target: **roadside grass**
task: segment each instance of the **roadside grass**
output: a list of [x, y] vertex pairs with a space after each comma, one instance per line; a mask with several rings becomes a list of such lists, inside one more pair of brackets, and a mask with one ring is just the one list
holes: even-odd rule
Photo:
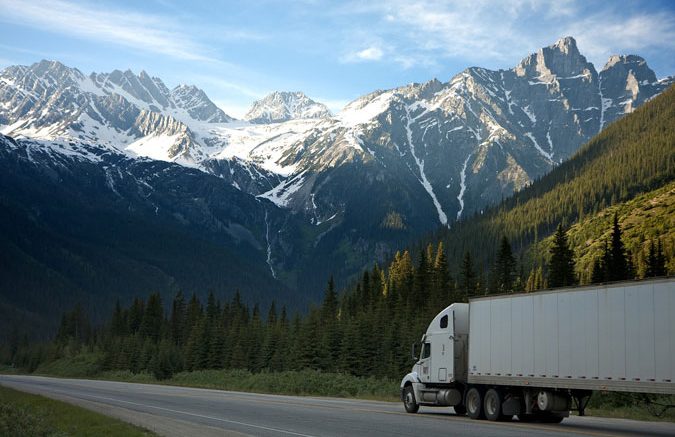
[[34, 374], [64, 377], [94, 377], [101, 372], [103, 355], [99, 353], [95, 353], [87, 352], [61, 358], [48, 362], [42, 364], [35, 370]]
[[[593, 416], [619, 418], [648, 421], [660, 421], [675, 422], [675, 408], [669, 408], [664, 411], [661, 406], [668, 405], [675, 405], [675, 396], [669, 395], [656, 395], [648, 397], [653, 402], [650, 406], [645, 402], [637, 398], [626, 393], [596, 392], [591, 399], [586, 411], [586, 415]], [[661, 413], [658, 417], [653, 413]]]
[[163, 381], [157, 381], [152, 374], [146, 373], [134, 374], [130, 372], [104, 372], [96, 377], [101, 379], [145, 383], [150, 383], [259, 393], [305, 396], [317, 396], [390, 401], [395, 401], [399, 399], [399, 385], [397, 381], [382, 378], [368, 377], [359, 377], [343, 374], [322, 372], [313, 370], [253, 373], [246, 370], [202, 370], [198, 371], [177, 373], [170, 379]]
[[0, 386], [0, 436], [27, 437], [42, 437], [91, 436], [130, 437], [155, 436], [152, 432], [94, 412], [62, 402]]

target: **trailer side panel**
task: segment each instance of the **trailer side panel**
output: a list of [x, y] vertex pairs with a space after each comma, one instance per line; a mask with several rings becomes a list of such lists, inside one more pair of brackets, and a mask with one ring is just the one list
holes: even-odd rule
[[565, 388], [575, 388], [675, 394], [675, 277], [660, 280], [582, 287], [554, 291], [480, 298], [471, 300], [469, 311], [469, 365], [468, 382], [473, 383]]

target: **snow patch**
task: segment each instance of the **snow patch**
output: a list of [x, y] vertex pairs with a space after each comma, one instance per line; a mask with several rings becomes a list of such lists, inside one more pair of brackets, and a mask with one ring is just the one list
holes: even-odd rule
[[303, 172], [290, 179], [285, 180], [271, 190], [256, 197], [265, 198], [271, 201], [280, 207], [287, 207], [290, 200], [290, 197], [302, 187], [304, 182], [304, 172]]
[[394, 93], [392, 91], [382, 93], [373, 99], [365, 102], [363, 99], [359, 99], [349, 104], [338, 114], [336, 118], [344, 127], [352, 127], [369, 122], [382, 113], [388, 108], [392, 100]]
[[540, 146], [535, 138], [531, 132], [524, 133], [533, 143], [535, 147], [539, 152], [542, 156], [546, 157], [549, 161], [552, 161], [552, 154], [549, 153], [543, 150]]
[[273, 267], [272, 260], [272, 251], [270, 242], [269, 231], [270, 227], [268, 217], [268, 212], [266, 209], [265, 212], [266, 236], [267, 250], [267, 258], [266, 260], [272, 274], [273, 278], [277, 279], [276, 273]]
[[466, 189], [466, 170], [470, 159], [472, 155], [470, 153], [466, 159], [463, 165], [462, 169], [460, 173], [460, 191], [457, 197], [460, 205], [460, 208], [457, 214], [457, 220], [460, 220], [464, 207], [464, 199], [463, 199]]
[[405, 126], [406, 130], [408, 143], [410, 147], [411, 153], [418, 167], [421, 176], [418, 179], [430, 196], [436, 208], [441, 224], [447, 227], [448, 221], [447, 216], [443, 210], [441, 205], [436, 196], [431, 185], [424, 172], [424, 160], [420, 160], [415, 153], [415, 148], [412, 137], [411, 123], [416, 120], [410, 118], [410, 109], [406, 105], [407, 122]]

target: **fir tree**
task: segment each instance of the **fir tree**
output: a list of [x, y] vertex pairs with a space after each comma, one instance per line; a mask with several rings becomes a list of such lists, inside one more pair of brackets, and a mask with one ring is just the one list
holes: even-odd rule
[[461, 265], [460, 276], [460, 290], [464, 294], [463, 299], [468, 302], [468, 298], [477, 295], [477, 278], [470, 252], [466, 251]]
[[185, 300], [182, 291], [179, 291], [174, 298], [173, 302], [170, 322], [171, 328], [171, 336], [174, 343], [180, 347], [184, 345], [185, 337], [186, 309]]
[[153, 293], [149, 298], [146, 306], [140, 329], [141, 336], [147, 338], [156, 343], [160, 339], [162, 324], [164, 320], [163, 309], [161, 299], [159, 293]]
[[629, 279], [630, 271], [629, 260], [627, 259], [626, 252], [622, 239], [622, 232], [619, 223], [617, 214], [615, 213], [613, 221], [612, 231], [610, 241], [609, 255], [606, 261], [607, 276], [609, 281], [615, 281]]
[[575, 264], [573, 252], [569, 247], [566, 232], [560, 223], [554, 236], [553, 245], [550, 250], [551, 258], [549, 266], [549, 270], [548, 283], [551, 288], [571, 286], [576, 284]]
[[493, 272], [494, 281], [494, 291], [502, 293], [513, 291], [514, 277], [516, 264], [509, 241], [506, 236], [503, 236], [498, 249], [497, 256]]

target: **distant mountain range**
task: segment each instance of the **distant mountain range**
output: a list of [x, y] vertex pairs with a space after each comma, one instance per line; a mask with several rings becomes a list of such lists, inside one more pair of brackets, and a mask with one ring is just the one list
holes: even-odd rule
[[[335, 115], [302, 93], [275, 92], [255, 103], [242, 122], [225, 114], [198, 87], [182, 85], [169, 90], [160, 79], [129, 71], [87, 75], [54, 61], [42, 61], [31, 66], [12, 66], [0, 72], [0, 127], [3, 134], [0, 161], [3, 173], [0, 198], [10, 212], [17, 251], [15, 275], [29, 270], [39, 257], [26, 244], [20, 223], [50, 230], [54, 253], [72, 253], [57, 262], [58, 255], [38, 262], [68, 283], [82, 271], [97, 272], [106, 265], [86, 266], [88, 251], [65, 247], [67, 241], [92, 248], [103, 244], [95, 231], [82, 233], [64, 223], [83, 221], [106, 230], [105, 238], [133, 243], [132, 234], [110, 223], [131, 223], [142, 219], [148, 238], [156, 243], [170, 235], [189, 235], [183, 252], [163, 251], [161, 243], [148, 252], [123, 253], [135, 261], [119, 269], [121, 276], [130, 269], [140, 276], [151, 270], [163, 278], [157, 288], [166, 291], [182, 288], [203, 292], [203, 287], [258, 289], [261, 296], [274, 295], [273, 289], [288, 290], [297, 297], [317, 297], [331, 272], [342, 282], [372, 259], [383, 259], [411, 239], [492, 205], [549, 172], [607, 125], [662, 92], [674, 82], [672, 77], [658, 80], [640, 56], [612, 56], [600, 72], [579, 53], [573, 38], [567, 37], [524, 58], [514, 69], [494, 71], [472, 66], [445, 82], [436, 80], [372, 93], [356, 99]], [[192, 255], [213, 260], [212, 270], [175, 271]], [[77, 284], [84, 296], [97, 293], [94, 279]], [[241, 281], [250, 266], [259, 282]], [[17, 290], [1, 283], [0, 294], [6, 298]], [[197, 240], [210, 247], [200, 253]], [[163, 238], [150, 230], [165, 229]], [[98, 216], [98, 226], [86, 218]], [[237, 258], [238, 265], [224, 261]], [[55, 198], [64, 204], [51, 205]]]

